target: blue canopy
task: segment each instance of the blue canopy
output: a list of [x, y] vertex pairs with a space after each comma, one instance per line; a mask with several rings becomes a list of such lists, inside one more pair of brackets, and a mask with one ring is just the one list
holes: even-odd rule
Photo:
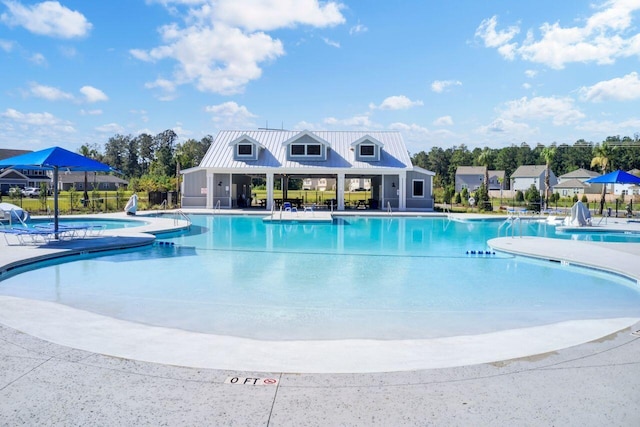
[[107, 165], [92, 159], [59, 147], [54, 147], [20, 155], [0, 160], [0, 170], [10, 167], [15, 169], [38, 170], [53, 170], [54, 220], [54, 228], [56, 239], [58, 236], [59, 225], [58, 212], [58, 190], [57, 186], [59, 169], [66, 171], [94, 171], [111, 172], [116, 170]]
[[633, 175], [621, 170], [618, 170], [613, 172], [586, 180], [585, 182], [589, 183], [612, 184], [640, 184], [640, 177]]
[[99, 171], [110, 172], [115, 170], [109, 166], [92, 159], [59, 147], [53, 147], [46, 149], [24, 154], [1, 160], [0, 161], [0, 170], [10, 166], [15, 169], [36, 170], [50, 170], [59, 169], [73, 171]]

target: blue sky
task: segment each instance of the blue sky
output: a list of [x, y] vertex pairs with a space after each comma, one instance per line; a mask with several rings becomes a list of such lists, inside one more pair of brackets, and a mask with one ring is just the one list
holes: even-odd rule
[[155, 134], [172, 128], [182, 140], [215, 134], [222, 129], [254, 129], [260, 127], [318, 130], [401, 130], [411, 154], [437, 146], [500, 147], [526, 142], [530, 144], [573, 143], [580, 138], [598, 143], [610, 135], [632, 136], [640, 131], [640, 0], [576, 1], [454, 0], [450, 1], [382, 0], [123, 0], [97, 1], [75, 0], [48, 1], [0, 0], [0, 148], [38, 149], [56, 145], [75, 150], [84, 143], [103, 145], [113, 134]]

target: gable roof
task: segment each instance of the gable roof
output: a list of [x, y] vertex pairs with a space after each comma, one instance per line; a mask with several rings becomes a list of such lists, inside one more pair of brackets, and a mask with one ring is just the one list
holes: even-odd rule
[[0, 160], [1, 160], [16, 156], [32, 152], [31, 150], [10, 149], [0, 149]]
[[582, 181], [578, 179], [569, 179], [553, 186], [555, 188], [553, 189], [566, 188], [584, 188], [590, 187]]
[[489, 177], [490, 179], [494, 177], [495, 177], [498, 179], [504, 179], [505, 177], [505, 171], [503, 170], [489, 170]]
[[[252, 170], [256, 172], [277, 169], [283, 171], [299, 171], [305, 169], [310, 172], [331, 169], [347, 169], [354, 172], [364, 172], [368, 170], [387, 169], [413, 169], [410, 157], [400, 132], [396, 131], [301, 131], [271, 130], [237, 131], [224, 130], [218, 133], [198, 167], [193, 169], [213, 168], [225, 171], [241, 169], [248, 171]], [[307, 136], [319, 142], [325, 141], [329, 150], [326, 161], [307, 161], [303, 159], [287, 159], [287, 144], [291, 143], [303, 136]], [[251, 138], [265, 147], [258, 159], [250, 162], [235, 159], [229, 143], [244, 136]], [[351, 144], [364, 137], [373, 138], [383, 146], [379, 162], [356, 161]]]
[[458, 166], [456, 171], [456, 175], [484, 175], [485, 173], [486, 167], [484, 166]]
[[511, 176], [511, 178], [523, 178], [538, 177], [546, 171], [546, 165], [522, 165], [517, 168]]
[[601, 175], [597, 172], [581, 168], [578, 169], [567, 173], [560, 176], [561, 179], [566, 180], [564, 179], [581, 178], [590, 178], [595, 177]]

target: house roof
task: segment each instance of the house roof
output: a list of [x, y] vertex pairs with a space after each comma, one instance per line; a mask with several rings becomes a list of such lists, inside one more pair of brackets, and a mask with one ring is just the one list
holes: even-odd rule
[[582, 181], [578, 179], [570, 179], [562, 182], [553, 186], [555, 188], [553, 189], [564, 188], [584, 188], [590, 187]]
[[[274, 169], [285, 171], [299, 171], [303, 169], [310, 172], [320, 172], [329, 169], [345, 169], [361, 173], [382, 169], [400, 169], [413, 170], [413, 166], [403, 139], [399, 131], [295, 131], [273, 130], [234, 131], [224, 130], [218, 133], [198, 167], [182, 172], [184, 173], [205, 168], [213, 168], [221, 170], [235, 170], [239, 169], [256, 171]], [[319, 141], [325, 141], [330, 149], [326, 161], [308, 161], [304, 159], [287, 159], [287, 144], [295, 142], [296, 138], [310, 136]], [[241, 139], [247, 137], [256, 141], [264, 147], [257, 160], [239, 160], [234, 157], [234, 151], [228, 147], [230, 143]], [[378, 143], [383, 147], [379, 161], [356, 161], [352, 143], [359, 140], [363, 143], [368, 135], [372, 143]]]
[[578, 169], [573, 171], [562, 175], [559, 177], [564, 180], [575, 178], [577, 179], [582, 178], [590, 178], [595, 177], [601, 175], [597, 172], [581, 168]]
[[490, 179], [495, 176], [495, 177], [499, 179], [500, 178], [504, 179], [505, 175], [505, 171], [503, 170], [489, 170], [489, 175]]
[[32, 152], [31, 150], [8, 149], [7, 149], [0, 149], [0, 160], [1, 160], [16, 156]]
[[522, 165], [517, 168], [511, 176], [511, 178], [521, 178], [538, 177], [546, 171], [546, 165]]
[[456, 171], [456, 175], [484, 175], [486, 168], [486, 166], [458, 166]]
[[[89, 173], [87, 180], [90, 185], [94, 182], [124, 184], [128, 184], [128, 181], [125, 180], [113, 175], [104, 175], [98, 174], [94, 176], [94, 173]], [[60, 182], [65, 183], [76, 183], [84, 181], [84, 172], [73, 172], [69, 173], [61, 173], [58, 177]]]

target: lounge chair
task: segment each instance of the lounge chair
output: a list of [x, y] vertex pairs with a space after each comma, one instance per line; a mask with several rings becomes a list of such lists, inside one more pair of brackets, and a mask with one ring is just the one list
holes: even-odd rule
[[45, 230], [33, 228], [1, 228], [0, 231], [4, 236], [7, 245], [12, 245], [7, 236], [10, 235], [14, 236], [20, 245], [47, 243], [51, 241], [55, 234], [52, 229], [47, 229]]

